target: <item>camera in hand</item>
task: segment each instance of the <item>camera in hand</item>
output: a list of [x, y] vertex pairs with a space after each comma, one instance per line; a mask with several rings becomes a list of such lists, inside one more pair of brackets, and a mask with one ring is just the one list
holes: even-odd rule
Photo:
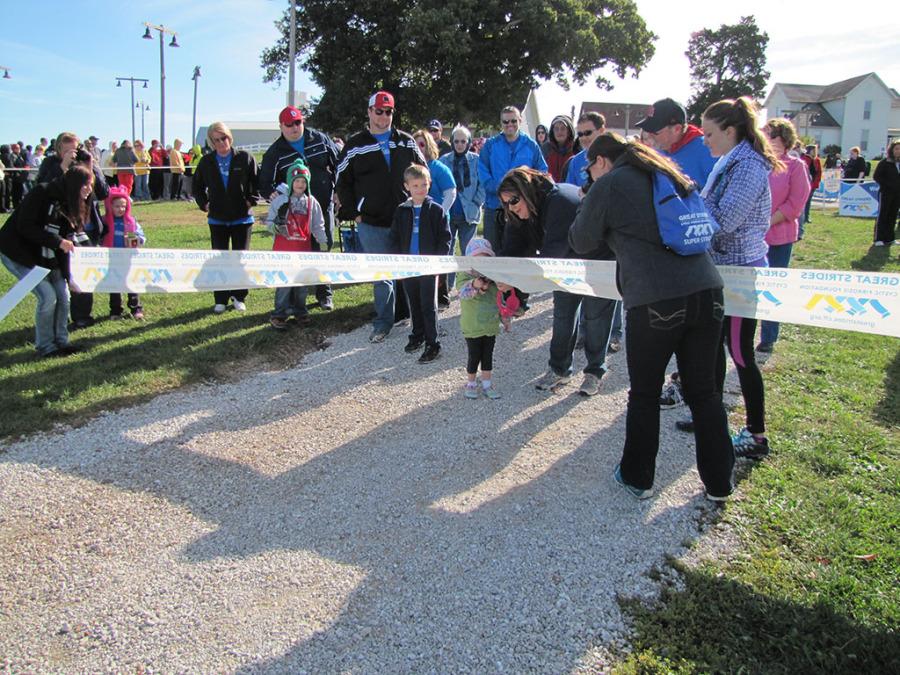
[[86, 151], [83, 147], [78, 147], [75, 152], [74, 162], [79, 163], [87, 163], [92, 161], [92, 157], [90, 153]]

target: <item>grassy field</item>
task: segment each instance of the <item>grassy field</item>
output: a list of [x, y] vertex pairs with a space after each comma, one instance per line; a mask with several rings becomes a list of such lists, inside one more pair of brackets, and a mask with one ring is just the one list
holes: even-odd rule
[[[94, 305], [95, 326], [71, 333], [71, 342], [85, 348], [85, 352], [63, 359], [36, 360], [33, 348], [34, 296], [27, 297], [0, 326], [0, 438], [8, 439], [56, 423], [79, 424], [99, 412], [133, 404], [166, 391], [198, 382], [228, 378], [254, 369], [295, 364], [308, 350], [320, 348], [329, 335], [355, 328], [367, 319], [371, 308], [371, 285], [335, 289], [335, 312], [312, 311], [312, 325], [307, 329], [278, 333], [269, 326], [268, 317], [274, 306], [274, 290], [251, 290], [245, 313], [212, 314], [212, 293], [148, 294], [141, 297], [147, 320], [109, 321], [108, 294], [95, 294]], [[204, 215], [192, 202], [138, 204], [134, 213], [147, 234], [149, 247], [209, 249], [209, 232]], [[253, 230], [253, 249], [271, 249], [272, 240], [259, 223]], [[0, 274], [0, 294], [5, 293], [16, 281], [4, 268]]]
[[[659, 606], [625, 605], [634, 625], [634, 653], [623, 656], [618, 673], [708, 673], [900, 672], [900, 604], [898, 598], [900, 559], [900, 465], [898, 459], [900, 408], [900, 339], [787, 325], [774, 353], [765, 364], [768, 423], [774, 454], [762, 464], [742, 468], [737, 497], [718, 512], [713, 524], [729, 534], [724, 552], [705, 563], [681, 567], [683, 583], [666, 591]], [[147, 321], [102, 322], [73, 336], [87, 351], [65, 360], [36, 361], [32, 349], [34, 300], [29, 297], [0, 326], [0, 427], [6, 439], [57, 423], [80, 423], [102, 410], [117, 408], [191, 383], [229, 378], [254, 369], [293, 363], [335, 333], [364, 323], [371, 309], [369, 285], [337, 290], [334, 313], [313, 312], [313, 327], [280, 335], [267, 327], [273, 291], [251, 291], [247, 314], [212, 315], [212, 294], [144, 295]], [[900, 271], [896, 250], [870, 248], [871, 221], [848, 219], [817, 211], [805, 239], [795, 248], [794, 267]], [[204, 216], [189, 204], [151, 204], [135, 209], [153, 247], [209, 248]], [[269, 248], [272, 240], [255, 230], [253, 248]], [[106, 316], [106, 295], [95, 298], [95, 317]], [[0, 294], [13, 284], [11, 276], [0, 272]], [[737, 409], [733, 421], [739, 427], [742, 410]]]
[[[763, 463], [743, 468], [737, 498], [720, 512], [720, 526], [735, 537], [732, 545], [714, 561], [688, 567], [681, 565], [685, 587], [666, 591], [660, 607], [627, 606], [635, 625], [634, 651], [617, 670], [621, 673], [900, 673], [900, 450], [900, 339], [785, 324], [774, 354], [765, 364], [767, 423], [774, 454]], [[869, 248], [872, 223], [815, 212], [806, 237], [796, 248], [792, 267], [900, 271], [896, 250]], [[741, 408], [734, 413], [733, 427], [742, 424]]]

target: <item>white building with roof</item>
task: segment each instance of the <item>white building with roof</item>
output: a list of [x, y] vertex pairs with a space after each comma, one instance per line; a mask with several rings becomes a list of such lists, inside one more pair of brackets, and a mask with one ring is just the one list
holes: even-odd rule
[[851, 147], [859, 146], [864, 156], [873, 157], [883, 154], [891, 139], [900, 137], [900, 94], [889, 87], [874, 72], [827, 85], [776, 83], [764, 103], [768, 118], [785, 117], [793, 119], [800, 135], [813, 137], [820, 148], [834, 144], [840, 146], [842, 155], [847, 156]]

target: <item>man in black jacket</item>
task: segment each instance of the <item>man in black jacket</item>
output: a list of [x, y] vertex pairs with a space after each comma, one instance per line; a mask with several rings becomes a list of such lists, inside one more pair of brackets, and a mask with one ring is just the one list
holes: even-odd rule
[[[403, 186], [405, 169], [412, 164], [428, 165], [411, 135], [393, 128], [394, 96], [386, 91], [379, 91], [371, 96], [368, 103], [368, 128], [349, 138], [339, 156], [336, 189], [340, 219], [355, 221], [360, 242], [365, 253], [391, 253], [390, 230], [395, 210], [407, 198]], [[390, 331], [395, 321], [395, 289], [392, 280], [380, 280], [373, 283], [376, 316], [370, 341], [374, 343], [382, 342]]]
[[[280, 112], [279, 119], [281, 135], [265, 152], [259, 174], [259, 194], [270, 201], [276, 196], [276, 187], [285, 181], [286, 170], [299, 158], [304, 159], [311, 172], [310, 192], [321, 205], [325, 222], [325, 229], [328, 249], [333, 246], [333, 224], [334, 214], [332, 202], [334, 190], [338, 151], [331, 139], [321, 131], [305, 126], [302, 112], [294, 106], [287, 106]], [[316, 295], [320, 308], [327, 311], [333, 309], [332, 290], [329, 285], [317, 285]], [[320, 251], [318, 241], [312, 240], [312, 246], [314, 251]]]

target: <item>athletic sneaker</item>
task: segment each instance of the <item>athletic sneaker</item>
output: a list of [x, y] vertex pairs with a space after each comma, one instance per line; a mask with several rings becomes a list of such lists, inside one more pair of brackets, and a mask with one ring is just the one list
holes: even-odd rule
[[132, 317], [136, 320], [141, 321], [145, 319], [144, 314], [142, 310], [136, 310], [132, 313]]
[[756, 352], [763, 353], [769, 353], [773, 352], [774, 347], [774, 343], [768, 342], [761, 342], [755, 347]]
[[245, 303], [232, 297], [232, 304], [235, 311], [241, 312], [246, 312], [246, 307]]
[[425, 345], [425, 350], [419, 358], [418, 363], [422, 364], [431, 362], [438, 358], [441, 348], [439, 343]]
[[745, 426], [738, 434], [732, 437], [732, 441], [736, 458], [747, 458], [755, 460], [761, 460], [769, 454], [769, 447], [767, 438], [757, 439]]
[[465, 398], [474, 400], [479, 398], [480, 394], [481, 387], [476, 382], [469, 384], [467, 383], [464, 389], [464, 394]]
[[600, 378], [591, 373], [586, 373], [579, 390], [580, 395], [588, 397], [593, 396], [599, 393], [600, 383]]
[[491, 387], [483, 388], [483, 392], [486, 398], [493, 400], [497, 400], [503, 397], [493, 386], [489, 386]]
[[540, 379], [535, 386], [538, 390], [546, 391], [548, 390], [553, 391], [557, 388], [568, 383], [571, 379], [571, 376], [559, 375], [549, 369]]
[[369, 339], [370, 343], [380, 343], [384, 342], [385, 338], [386, 338], [388, 333], [375, 330], [370, 334]]
[[729, 501], [730, 495], [719, 496], [713, 495], [706, 491], [706, 500], [716, 503], [723, 503]]
[[628, 491], [631, 495], [640, 500], [650, 499], [653, 495], [653, 488], [641, 489], [627, 484], [622, 477], [620, 465], [616, 465], [614, 472], [614, 478], [617, 483]]
[[276, 316], [270, 316], [270, 322], [271, 326], [275, 329], [281, 331], [287, 330], [287, 324], [286, 320], [282, 317]]
[[226, 307], [224, 304], [218, 303], [214, 305], [214, 310], [213, 310], [215, 314], [221, 314], [225, 312], [226, 311]]
[[418, 338], [410, 337], [407, 344], [403, 350], [407, 353], [412, 353], [417, 351], [421, 348], [424, 343], [424, 338]]
[[659, 404], [661, 409], [669, 409], [675, 407], [684, 403], [683, 395], [680, 380], [674, 372], [670, 377], [669, 383], [665, 386], [660, 395]]

